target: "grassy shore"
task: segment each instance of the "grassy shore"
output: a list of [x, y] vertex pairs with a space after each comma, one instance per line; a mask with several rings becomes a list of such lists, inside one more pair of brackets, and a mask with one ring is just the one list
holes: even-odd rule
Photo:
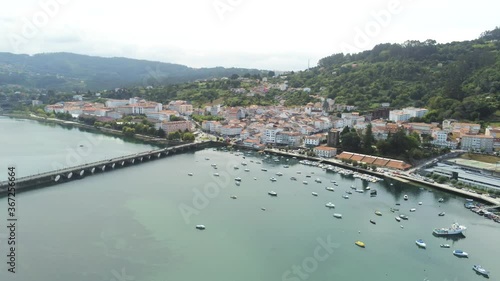
[[461, 158], [465, 159], [478, 161], [480, 162], [484, 162], [492, 164], [496, 164], [496, 163], [500, 162], [500, 157], [491, 155], [478, 154], [470, 153], [465, 153], [461, 155]]

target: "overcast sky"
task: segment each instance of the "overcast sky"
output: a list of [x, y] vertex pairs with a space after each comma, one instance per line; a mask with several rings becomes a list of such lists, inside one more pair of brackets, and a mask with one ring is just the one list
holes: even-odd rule
[[0, 51], [30, 54], [45, 52], [68, 52], [109, 57], [118, 56], [183, 64], [193, 67], [212, 67], [217, 66], [254, 68], [276, 70], [299, 70], [307, 68], [308, 64], [315, 66], [320, 58], [339, 52], [355, 52], [371, 48], [378, 43], [401, 43], [408, 39], [417, 40], [435, 39], [438, 43], [474, 39], [484, 31], [500, 25], [500, 1], [494, 0], [456, 1], [446, 0], [352, 0], [347, 1], [319, 0], [298, 1], [290, 0], [143, 0], [139, 1], [113, 0], [32, 0], [14, 1], [0, 0], [0, 34], [5, 37], [0, 42]]

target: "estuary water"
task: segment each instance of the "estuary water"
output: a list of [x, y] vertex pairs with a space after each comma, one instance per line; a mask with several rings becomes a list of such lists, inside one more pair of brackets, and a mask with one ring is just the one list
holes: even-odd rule
[[[482, 280], [472, 269], [473, 264], [480, 264], [491, 271], [490, 280], [496, 280], [500, 274], [498, 268], [500, 225], [476, 215], [463, 207], [464, 198], [421, 187], [388, 180], [371, 183], [301, 164], [295, 159], [280, 158], [278, 163], [257, 153], [239, 153], [208, 149], [177, 155], [131, 167], [119, 169], [51, 187], [22, 193], [17, 196], [16, 274], [7, 272], [7, 199], [0, 198], [0, 280], [46, 281], [167, 281], [215, 280], [220, 281], [295, 280]], [[72, 149], [77, 150], [82, 142], [95, 135], [73, 129], [42, 125], [35, 122], [0, 118], [0, 148], [1, 164], [0, 179], [5, 180], [7, 166], [13, 164], [25, 175], [53, 169], [48, 163], [72, 164], [65, 159]], [[83, 143], [93, 148], [85, 156], [76, 152], [83, 160], [89, 162], [116, 156], [151, 150], [151, 146], [126, 142], [112, 137], [100, 136], [100, 144]], [[449, 226], [456, 221], [468, 227], [465, 238], [449, 240], [432, 236], [432, 228]], [[342, 197], [351, 185], [378, 190], [378, 196], [370, 197], [369, 192], [351, 194], [347, 200]], [[452, 255], [454, 248], [469, 252], [469, 258], [458, 258]], [[419, 249], [414, 242], [421, 238], [428, 244], [426, 249]], [[400, 213], [408, 215], [410, 220], [397, 222], [394, 217]], [[358, 240], [363, 241], [367, 248], [360, 248], [353, 243]], [[197, 224], [205, 224], [206, 230], [194, 229]], [[325, 208], [327, 202], [335, 203], [335, 209]], [[451, 244], [451, 249], [440, 248], [439, 244]], [[342, 219], [333, 218], [334, 213], [343, 214]], [[274, 190], [278, 195], [274, 198], [267, 194]], [[335, 187], [335, 192], [325, 190], [326, 186]], [[237, 185], [234, 179], [240, 177], [241, 184]], [[392, 214], [391, 207], [401, 210]], [[383, 216], [374, 215], [378, 209]], [[402, 200], [406, 193], [409, 201]], [[437, 216], [444, 211], [446, 216]]]

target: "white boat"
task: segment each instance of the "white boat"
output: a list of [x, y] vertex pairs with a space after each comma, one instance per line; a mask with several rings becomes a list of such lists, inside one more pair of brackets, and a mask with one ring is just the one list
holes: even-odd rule
[[254, 176], [254, 180], [257, 180], [256, 176], [255, 178]]
[[335, 205], [331, 202], [329, 202], [324, 205], [328, 208], [335, 208]]
[[297, 171], [297, 174], [301, 174], [301, 171]]
[[248, 164], [246, 162], [242, 162], [241, 165], [246, 166]]
[[216, 167], [218, 165], [216, 164], [211, 164], [212, 167]]
[[268, 194], [271, 196], [277, 196], [277, 193], [273, 191], [269, 191]]
[[401, 220], [401, 218], [399, 217], [395, 217], [395, 218], [399, 223]]
[[270, 181], [274, 182], [278, 180], [277, 179], [273, 177], [272, 178], [271, 176]]
[[296, 181], [298, 179], [295, 177], [291, 177], [290, 180]]
[[440, 244], [440, 247], [443, 248], [449, 248], [452, 247], [448, 244]]
[[218, 177], [219, 175], [219, 173], [215, 173], [212, 175]]
[[240, 168], [238, 166], [234, 166], [235, 171], [236, 170]]
[[261, 164], [261, 162], [259, 161], [254, 162], [257, 164]]
[[474, 265], [473, 268], [473, 270], [480, 274], [481, 274], [489, 278], [489, 276], [490, 272], [482, 267], [481, 265]]
[[243, 180], [239, 177], [235, 178], [235, 181], [239, 181]]
[[243, 171], [247, 172], [251, 171], [247, 168]]
[[460, 257], [468, 257], [468, 253], [461, 250], [454, 250], [453, 253], [455, 256]]
[[439, 216], [445, 216], [445, 212], [442, 212], [437, 215]]
[[372, 187], [368, 186], [364, 189], [366, 190], [370, 190], [371, 188]]
[[350, 196], [346, 195], [341, 196], [345, 199], [349, 199], [349, 197]]
[[332, 215], [336, 218], [342, 218], [342, 214], [336, 213]]
[[421, 239], [417, 240], [416, 239], [416, 243], [419, 247], [423, 248], [426, 248], [426, 243]]
[[206, 228], [204, 225], [196, 225], [196, 229], [203, 230]]
[[206, 160], [210, 160], [207, 156], [205, 159]]
[[408, 216], [401, 214], [399, 217], [404, 220], [408, 220]]
[[329, 181], [332, 183], [336, 183], [336, 181], [334, 180]]
[[283, 168], [289, 168], [289, 165], [284, 165]]
[[443, 198], [439, 198], [438, 202], [444, 202], [444, 199]]
[[433, 233], [436, 235], [444, 236], [453, 235], [461, 235], [467, 228], [457, 223], [455, 223], [449, 228], [437, 228], [433, 230]]
[[418, 205], [422, 205], [423, 203], [422, 202], [418, 202]]
[[237, 196], [233, 196], [235, 195], [229, 197], [232, 199], [237, 199]]
[[267, 171], [267, 169], [263, 168], [261, 168], [261, 171]]
[[404, 197], [404, 200], [408, 200], [408, 195], [404, 195], [403, 199]]
[[321, 179], [317, 178], [316, 177], [315, 182], [320, 183], [322, 182]]
[[280, 176], [284, 176], [283, 175], [281, 172], [277, 172], [276, 175]]
[[188, 173], [189, 176], [193, 176], [193, 173]]
[[355, 192], [362, 193], [364, 193], [364, 190], [360, 189], [356, 189]]
[[303, 184], [307, 185], [309, 183], [307, 181], [303, 181]]
[[415, 212], [416, 210], [417, 209], [413, 208], [408, 211], [412, 212]]
[[319, 195], [315, 192], [312, 192], [313, 197], [314, 196], [318, 196]]
[[334, 192], [335, 191], [333, 187], [326, 187], [326, 190]]

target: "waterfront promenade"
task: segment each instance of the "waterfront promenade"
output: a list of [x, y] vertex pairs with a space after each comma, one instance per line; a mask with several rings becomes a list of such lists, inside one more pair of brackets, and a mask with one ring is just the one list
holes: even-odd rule
[[381, 172], [354, 167], [344, 163], [336, 159], [327, 159], [286, 152], [274, 149], [265, 149], [264, 152], [273, 154], [277, 154], [290, 157], [296, 157], [297, 159], [301, 159], [319, 162], [341, 167], [347, 169], [353, 170], [364, 173], [384, 178], [389, 178], [406, 183], [410, 182], [424, 185], [459, 195], [464, 197], [481, 201], [491, 205], [500, 207], [500, 199], [493, 198], [482, 194], [475, 193], [465, 190], [452, 187], [446, 184], [441, 184], [433, 182], [428, 182], [411, 176], [411, 174], [400, 172], [398, 174], [386, 172]]

